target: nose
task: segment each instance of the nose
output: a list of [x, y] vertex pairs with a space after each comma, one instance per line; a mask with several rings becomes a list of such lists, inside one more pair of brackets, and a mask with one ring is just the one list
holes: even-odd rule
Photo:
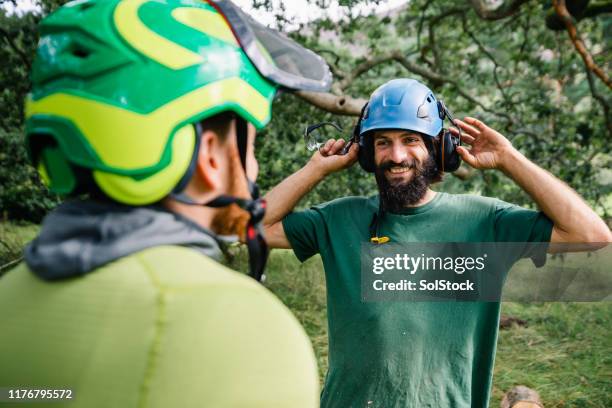
[[391, 160], [396, 163], [401, 163], [405, 161], [408, 157], [407, 149], [406, 146], [403, 146], [402, 143], [395, 141], [392, 146], [391, 156]]

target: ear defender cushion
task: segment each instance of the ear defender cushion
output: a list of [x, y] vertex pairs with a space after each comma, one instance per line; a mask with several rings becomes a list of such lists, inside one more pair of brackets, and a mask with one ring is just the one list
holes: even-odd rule
[[375, 168], [374, 161], [373, 141], [370, 134], [366, 133], [359, 137], [359, 143], [358, 160], [361, 167], [364, 171], [372, 173]]
[[[452, 172], [457, 170], [461, 163], [461, 159], [456, 149], [459, 144], [459, 139], [452, 134], [449, 130], [443, 129], [440, 135], [438, 136], [439, 140], [436, 161], [439, 170], [443, 172]], [[454, 124], [452, 117], [448, 113], [446, 106], [442, 100], [438, 100], [437, 103], [439, 116], [441, 120], [448, 119]]]
[[371, 132], [367, 133], [361, 134], [361, 126], [362, 120], [367, 119], [370, 110], [368, 109], [369, 103], [366, 103], [362, 108], [356, 125], [353, 131], [355, 139], [359, 141], [358, 161], [362, 169], [368, 172], [373, 173], [375, 169], [374, 158], [373, 140], [370, 136]]
[[445, 129], [439, 137], [438, 150], [436, 160], [439, 169], [444, 172], [451, 172], [455, 171], [459, 168], [461, 161], [460, 157], [456, 150], [458, 143], [458, 139], [453, 136], [451, 132]]

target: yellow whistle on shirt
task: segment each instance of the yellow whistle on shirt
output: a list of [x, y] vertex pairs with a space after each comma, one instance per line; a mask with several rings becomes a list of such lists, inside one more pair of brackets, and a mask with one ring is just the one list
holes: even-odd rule
[[388, 237], [384, 236], [382, 237], [373, 237], [371, 238], [371, 242], [375, 244], [382, 244], [387, 242], [391, 239]]

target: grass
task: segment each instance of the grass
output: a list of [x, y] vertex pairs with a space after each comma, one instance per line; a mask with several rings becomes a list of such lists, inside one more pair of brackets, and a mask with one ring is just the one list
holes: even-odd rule
[[11, 268], [17, 261], [21, 259], [24, 244], [28, 242], [34, 238], [39, 230], [39, 226], [33, 224], [21, 223], [0, 222], [0, 276]]
[[[611, 334], [612, 302], [595, 303], [503, 303], [502, 313], [527, 320], [527, 327], [515, 327], [500, 332], [496, 360], [491, 407], [498, 407], [503, 393], [515, 385], [523, 384], [537, 390], [547, 408], [568, 407], [612, 407], [612, 338]], [[327, 334], [325, 282], [320, 257], [314, 257], [301, 265], [289, 250], [274, 250], [268, 264], [266, 286], [278, 296], [290, 308], [300, 321], [310, 337], [316, 353], [322, 381], [327, 367]], [[24, 244], [35, 236], [39, 226], [0, 223], [0, 266], [18, 257]], [[243, 250], [232, 250], [233, 256], [229, 263], [237, 269], [246, 270], [246, 263]]]
[[505, 303], [502, 309], [503, 313], [521, 317], [529, 322], [529, 326], [500, 332], [496, 362], [493, 393], [495, 402], [503, 395], [503, 391], [520, 382], [539, 391], [546, 407], [612, 407], [612, 338], [610, 334], [612, 310], [612, 303], [606, 301], [600, 303], [535, 303], [529, 304]]

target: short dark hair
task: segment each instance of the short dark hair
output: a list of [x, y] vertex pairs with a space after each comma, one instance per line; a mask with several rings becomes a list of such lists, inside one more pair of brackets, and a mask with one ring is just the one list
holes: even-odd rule
[[203, 131], [210, 130], [217, 134], [220, 140], [225, 141], [229, 134], [232, 120], [236, 118], [236, 114], [232, 111], [223, 111], [205, 119], [200, 122]]

